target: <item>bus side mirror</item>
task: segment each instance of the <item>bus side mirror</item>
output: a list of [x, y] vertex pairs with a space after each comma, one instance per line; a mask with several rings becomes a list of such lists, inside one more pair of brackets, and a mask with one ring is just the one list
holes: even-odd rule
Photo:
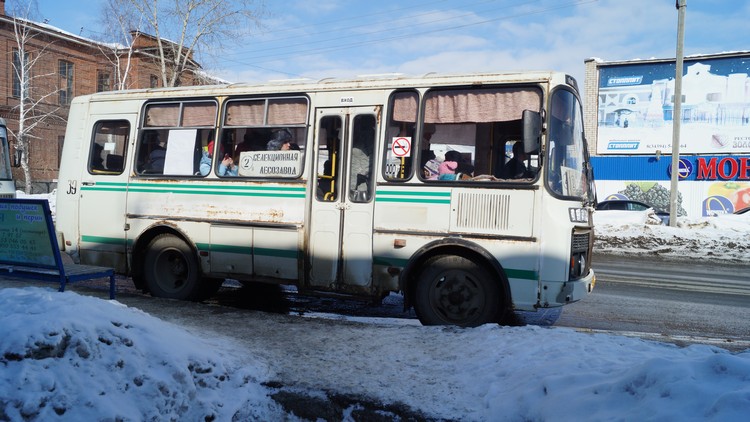
[[541, 120], [541, 113], [530, 110], [524, 110], [522, 114], [523, 136], [524, 148], [526, 153], [538, 153], [541, 145], [542, 119]]

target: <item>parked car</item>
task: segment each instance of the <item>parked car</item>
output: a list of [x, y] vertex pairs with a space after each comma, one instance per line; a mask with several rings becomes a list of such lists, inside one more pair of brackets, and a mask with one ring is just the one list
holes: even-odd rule
[[652, 208], [656, 215], [662, 222], [662, 224], [669, 225], [669, 212], [655, 207], [646, 203], [634, 200], [605, 200], [597, 204], [595, 209], [598, 211], [646, 211]]

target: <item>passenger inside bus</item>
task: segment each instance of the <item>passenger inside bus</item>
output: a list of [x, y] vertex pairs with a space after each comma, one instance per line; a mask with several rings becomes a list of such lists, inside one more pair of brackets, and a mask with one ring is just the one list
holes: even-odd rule
[[152, 131], [154, 132], [150, 132], [152, 137], [150, 141], [153, 143], [153, 147], [148, 156], [148, 160], [146, 164], [145, 172], [152, 174], [163, 174], [166, 155], [166, 144], [161, 140], [158, 132]]
[[[218, 176], [238, 176], [238, 169], [229, 153], [225, 153], [222, 160], [219, 164], [217, 171]], [[206, 150], [204, 149], [200, 165], [200, 171], [201, 175], [206, 176], [210, 172], [214, 150], [214, 140], [209, 140]]]
[[359, 202], [364, 202], [369, 201], [370, 195], [370, 184], [376, 128], [376, 121], [373, 115], [359, 115], [354, 118], [353, 127], [353, 133], [351, 157], [351, 179], [350, 177], [351, 200]]
[[513, 157], [505, 165], [502, 170], [500, 177], [504, 179], [514, 179], [529, 178], [533, 177], [533, 173], [527, 168], [526, 162], [529, 157], [525, 152], [523, 142], [518, 141], [514, 143], [512, 148], [513, 152]]
[[94, 143], [92, 147], [93, 148], [92, 153], [90, 166], [91, 170], [98, 171], [102, 171], [106, 170], [104, 165], [104, 161], [102, 157], [103, 147], [100, 143]]
[[[276, 131], [275, 131], [271, 139], [267, 144], [267, 150], [288, 150], [292, 149], [293, 138], [291, 132], [287, 129], [281, 129]], [[299, 149], [298, 145], [296, 149]]]

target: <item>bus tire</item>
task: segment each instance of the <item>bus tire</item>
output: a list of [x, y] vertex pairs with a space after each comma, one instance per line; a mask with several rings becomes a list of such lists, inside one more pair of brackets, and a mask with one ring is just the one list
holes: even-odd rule
[[151, 294], [156, 297], [184, 300], [191, 300], [196, 301], [204, 299], [201, 277], [197, 260], [191, 248], [181, 239], [170, 234], [162, 234], [155, 237], [148, 245], [145, 254], [143, 272], [143, 277]]
[[501, 314], [501, 291], [495, 277], [483, 266], [461, 256], [443, 255], [431, 259], [425, 263], [425, 267], [418, 277], [415, 293], [415, 311], [422, 325], [454, 325], [472, 327], [488, 323], [497, 323]]

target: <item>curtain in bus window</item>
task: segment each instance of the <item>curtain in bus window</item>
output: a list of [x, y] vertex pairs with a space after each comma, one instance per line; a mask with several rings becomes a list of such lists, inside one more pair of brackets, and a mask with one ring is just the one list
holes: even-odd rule
[[146, 110], [144, 126], [149, 127], [174, 127], [178, 126], [179, 120], [179, 103], [172, 104], [157, 104], [149, 105]]
[[291, 99], [283, 99], [269, 100], [268, 109], [267, 124], [272, 125], [293, 124], [302, 124], [306, 123], [307, 117], [307, 101], [303, 98], [295, 98]]
[[234, 101], [229, 103], [226, 108], [225, 125], [230, 126], [259, 126], [263, 125], [264, 118], [265, 104], [265, 100], [260, 100], [258, 101]]
[[418, 104], [417, 103], [417, 96], [410, 92], [406, 93], [399, 93], [394, 96], [392, 120], [398, 122], [408, 122], [412, 123], [416, 122]]
[[206, 126], [214, 126], [216, 118], [216, 103], [212, 102], [198, 102], [194, 103], [184, 103], [182, 125], [183, 127]]
[[483, 123], [519, 120], [524, 109], [539, 111], [541, 106], [541, 94], [538, 90], [528, 89], [506, 89], [487, 89], [465, 90], [433, 91], [429, 93], [425, 102], [425, 123], [453, 123], [470, 122]]

